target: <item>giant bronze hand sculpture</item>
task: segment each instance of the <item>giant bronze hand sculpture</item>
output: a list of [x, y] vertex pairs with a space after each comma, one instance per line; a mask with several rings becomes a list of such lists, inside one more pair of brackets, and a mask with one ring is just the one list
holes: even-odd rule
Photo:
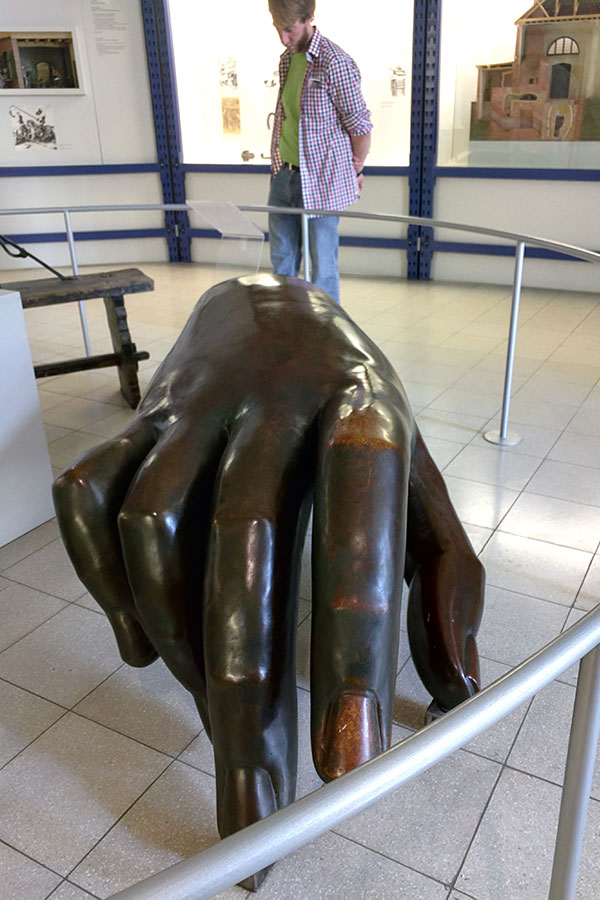
[[[177, 343], [157, 371], [128, 429], [80, 458], [55, 480], [54, 497], [62, 536], [79, 577], [109, 616], [124, 661], [143, 667], [160, 655], [175, 676], [193, 695], [215, 750], [218, 828], [223, 837], [289, 803], [294, 799], [296, 767], [295, 641], [299, 564], [310, 507], [314, 498], [311, 676], [313, 758], [324, 780], [337, 777], [390, 746], [403, 576], [409, 584], [408, 629], [415, 667], [440, 708], [447, 711], [478, 689], [478, 660], [475, 637], [482, 610], [484, 573], [456, 516], [441, 477], [420, 436], [400, 382], [385, 357], [336, 303], [297, 278], [245, 277], [215, 286], [200, 300]], [[251, 889], [260, 883], [261, 873], [243, 884]]]

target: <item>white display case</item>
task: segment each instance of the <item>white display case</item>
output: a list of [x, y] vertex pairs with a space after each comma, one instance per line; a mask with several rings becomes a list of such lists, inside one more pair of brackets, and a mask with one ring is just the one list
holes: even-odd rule
[[[169, 0], [185, 164], [269, 164], [271, 132], [278, 90], [278, 62], [283, 49], [273, 25], [266, 2], [256, 5], [234, 0], [226, 4], [190, 4], [185, 0]], [[373, 0], [366, 15], [363, 3], [351, 0], [344, 4], [341, 16], [338, 0], [318, 0], [315, 22], [321, 32], [352, 56], [360, 68], [364, 95], [372, 116], [374, 128], [368, 164], [378, 166], [407, 166], [409, 161], [413, 22], [413, 0], [401, 0], [391, 5], [380, 0]]]
[[507, 0], [500, 4], [495, 0], [449, 0], [442, 4], [438, 165], [529, 168], [596, 168], [600, 166], [600, 0], [587, 0], [581, 6], [571, 0]]
[[30, 352], [25, 327], [24, 316], [19, 293], [0, 290], [0, 328], [1, 342], [0, 365], [0, 407], [2, 411], [0, 422], [0, 493], [2, 514], [0, 518], [0, 547], [53, 517], [54, 513], [51, 496], [52, 473]]

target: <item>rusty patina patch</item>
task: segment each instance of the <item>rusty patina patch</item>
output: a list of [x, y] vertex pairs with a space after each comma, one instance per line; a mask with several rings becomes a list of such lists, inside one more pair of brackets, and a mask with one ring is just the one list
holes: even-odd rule
[[348, 415], [338, 420], [335, 425], [330, 440], [330, 445], [344, 445], [360, 447], [375, 451], [388, 449], [397, 450], [398, 444], [382, 434], [386, 429], [385, 423], [380, 415], [373, 411], [362, 413], [354, 411]]

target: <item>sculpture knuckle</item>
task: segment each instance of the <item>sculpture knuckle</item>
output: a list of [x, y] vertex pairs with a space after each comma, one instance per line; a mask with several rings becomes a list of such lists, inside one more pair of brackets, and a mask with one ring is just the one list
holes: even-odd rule
[[272, 682], [272, 674], [269, 669], [249, 661], [237, 660], [233, 663], [226, 660], [220, 660], [218, 665], [211, 667], [211, 680], [214, 687], [226, 688], [232, 686], [241, 687], [251, 691], [268, 689]]
[[171, 511], [152, 507], [147, 509], [141, 508], [127, 508], [121, 510], [118, 515], [118, 525], [120, 531], [139, 534], [145, 538], [158, 537], [172, 533], [177, 527], [177, 518]]
[[273, 534], [275, 526], [274, 518], [266, 514], [253, 515], [244, 513], [233, 507], [224, 506], [214, 512], [211, 524], [216, 533], [223, 535], [240, 536], [250, 536], [267, 538]]

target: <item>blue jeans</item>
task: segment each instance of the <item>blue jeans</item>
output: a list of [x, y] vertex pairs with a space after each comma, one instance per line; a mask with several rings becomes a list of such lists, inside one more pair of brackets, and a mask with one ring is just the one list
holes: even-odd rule
[[[309, 250], [311, 266], [311, 281], [340, 303], [339, 286], [338, 253], [339, 240], [338, 229], [339, 217], [334, 216], [308, 218]], [[302, 255], [302, 231], [301, 216], [289, 215], [269, 214], [269, 236], [271, 260], [275, 274], [295, 276], [299, 273]], [[286, 168], [281, 168], [271, 183], [267, 205], [303, 208], [300, 173]]]

